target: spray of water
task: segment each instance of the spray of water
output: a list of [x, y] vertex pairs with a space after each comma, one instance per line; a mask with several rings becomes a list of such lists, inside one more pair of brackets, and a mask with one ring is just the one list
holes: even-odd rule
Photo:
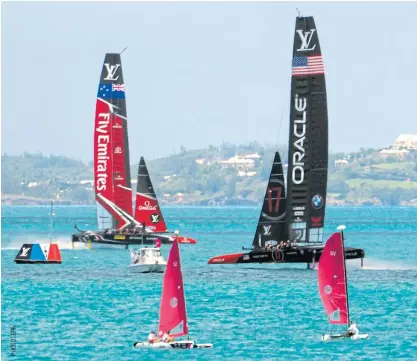
[[[392, 270], [396, 271], [405, 270], [417, 270], [417, 266], [416, 265], [408, 264], [403, 262], [395, 261], [397, 262], [392, 262], [384, 260], [380, 260], [365, 258], [364, 261], [364, 265], [363, 269], [366, 270]], [[355, 264], [350, 265], [355, 268], [360, 268], [360, 264], [353, 263]]]
[[[40, 235], [35, 235], [27, 235], [25, 236], [21, 235], [14, 238], [11, 241], [7, 242], [7, 245], [2, 245], [2, 250], [19, 250], [24, 243], [32, 243], [49, 244], [49, 239], [44, 234]], [[69, 236], [57, 236], [53, 238], [52, 242], [58, 244], [60, 249], [73, 249], [71, 240]], [[75, 245], [74, 250], [80, 250], [87, 249], [87, 244], [77, 242]]]

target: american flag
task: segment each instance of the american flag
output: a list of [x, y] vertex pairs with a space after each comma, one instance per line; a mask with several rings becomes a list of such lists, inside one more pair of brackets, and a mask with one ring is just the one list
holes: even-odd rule
[[112, 91], [125, 91], [125, 87], [124, 84], [112, 84]]
[[322, 56], [299, 56], [293, 58], [292, 69], [292, 76], [308, 75], [319, 74], [324, 74], [324, 68]]

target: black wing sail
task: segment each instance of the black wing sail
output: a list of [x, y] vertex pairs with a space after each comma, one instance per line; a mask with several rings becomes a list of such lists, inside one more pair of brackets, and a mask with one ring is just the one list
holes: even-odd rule
[[290, 238], [302, 242], [322, 243], [327, 185], [328, 155], [328, 121], [324, 66], [317, 31], [313, 17], [297, 17], [294, 38], [292, 66], [290, 117], [289, 152], [287, 183], [287, 219], [289, 224]]
[[268, 184], [265, 195], [261, 213], [259, 219], [253, 243], [254, 248], [263, 248], [266, 242], [275, 241], [278, 243], [282, 240], [288, 239], [287, 234], [287, 229], [285, 220], [286, 208], [285, 185], [282, 163], [279, 152], [276, 152]]
[[142, 224], [145, 223], [146, 227], [156, 232], [166, 232], [167, 228], [157, 199], [146, 164], [143, 157], [141, 157], [138, 169], [137, 188], [135, 210], [135, 220]]

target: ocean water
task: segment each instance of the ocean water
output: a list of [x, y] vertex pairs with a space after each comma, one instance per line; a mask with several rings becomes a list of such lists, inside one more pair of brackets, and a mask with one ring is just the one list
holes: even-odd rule
[[[328, 324], [317, 290], [317, 270], [307, 270], [305, 265], [208, 265], [207, 261], [211, 256], [242, 251], [241, 247], [251, 245], [259, 213], [259, 208], [225, 208], [163, 207], [169, 230], [179, 229], [181, 234], [192, 236], [198, 240], [198, 245], [180, 245], [189, 322], [190, 336], [203, 343], [210, 342], [215, 346], [210, 350], [161, 351], [132, 349], [132, 343], [146, 338], [150, 330], [157, 329], [162, 275], [150, 274], [132, 274], [128, 272], [129, 255], [126, 249], [72, 249], [70, 239], [75, 222], [81, 228], [95, 229], [95, 207], [71, 207], [55, 208], [54, 239], [61, 243], [63, 265], [17, 265], [12, 261], [22, 243], [48, 239], [49, 225], [49, 207], [2, 207], [2, 316], [2, 360], [119, 360], [310, 360], [417, 360], [417, 208], [328, 208], [325, 234], [330, 235], [338, 224], [347, 224], [346, 245], [362, 247], [366, 251], [365, 268], [360, 270], [358, 259], [348, 262], [349, 297], [352, 319], [356, 321], [361, 332], [371, 334], [366, 341], [346, 340], [326, 343], [319, 340], [322, 333], [342, 331], [340, 327]], [[16, 356], [10, 356], [11, 328], [16, 332]], [[170, 246], [163, 246], [163, 253], [167, 256]]]

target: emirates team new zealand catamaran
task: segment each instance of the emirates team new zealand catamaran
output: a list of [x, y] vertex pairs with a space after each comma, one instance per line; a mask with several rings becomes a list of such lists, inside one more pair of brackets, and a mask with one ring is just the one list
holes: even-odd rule
[[179, 243], [197, 243], [192, 238], [182, 237], [168, 233], [143, 158], [139, 166], [135, 216], [133, 216], [129, 152], [125, 90], [120, 53], [107, 53], [105, 58], [101, 73], [97, 96], [96, 106], [94, 136], [94, 183], [96, 198], [99, 231], [83, 231], [76, 228], [80, 232], [72, 236], [72, 242], [94, 243], [120, 245], [128, 246], [130, 244], [152, 244], [159, 238], [162, 243], [172, 243], [176, 238]]
[[[328, 163], [328, 122], [324, 67], [317, 31], [313, 17], [297, 17], [294, 38], [292, 69], [288, 170], [287, 175], [287, 192], [285, 192], [285, 181], [280, 156], [276, 153], [257, 228], [253, 242], [253, 246], [248, 253], [240, 253], [217, 256], [209, 260], [209, 264], [259, 263], [291, 262], [313, 264], [319, 261], [323, 248], [323, 234], [325, 215]], [[349, 259], [364, 258], [365, 254], [361, 248], [345, 248], [345, 257]]]

